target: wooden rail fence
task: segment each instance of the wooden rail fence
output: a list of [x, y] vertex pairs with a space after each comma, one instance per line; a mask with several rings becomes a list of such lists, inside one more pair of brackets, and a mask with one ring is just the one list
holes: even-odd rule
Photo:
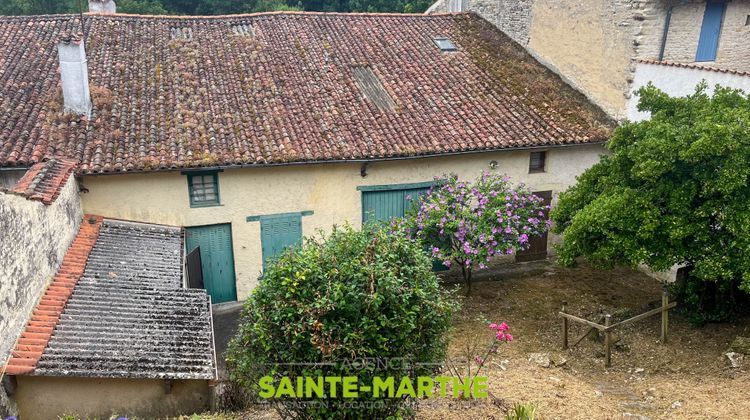
[[[662, 303], [661, 307], [653, 309], [625, 320], [612, 324], [611, 315], [606, 313], [595, 322], [567, 313], [566, 314], [567, 302], [563, 302], [562, 309], [558, 314], [563, 318], [562, 327], [562, 348], [565, 350], [570, 347], [568, 337], [569, 321], [580, 323], [589, 327], [582, 335], [573, 342], [572, 346], [579, 344], [591, 331], [596, 330], [601, 331], [604, 335], [605, 367], [611, 367], [611, 348], [614, 343], [612, 341], [612, 334], [613, 330], [624, 325], [661, 313], [661, 344], [666, 343], [668, 331], [668, 311], [678, 305], [675, 301], [670, 303], [666, 290], [662, 295]], [[603, 319], [604, 325], [600, 324]]]

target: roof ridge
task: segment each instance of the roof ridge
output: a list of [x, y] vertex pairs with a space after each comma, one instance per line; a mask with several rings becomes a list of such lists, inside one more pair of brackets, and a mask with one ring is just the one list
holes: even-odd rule
[[18, 375], [32, 373], [36, 366], [53, 334], [55, 326], [59, 323], [60, 317], [78, 281], [83, 275], [90, 254], [96, 242], [103, 220], [102, 216], [85, 215], [75, 238], [68, 248], [62, 263], [53, 279], [40, 299], [25, 329], [17, 340], [15, 347], [5, 367], [5, 373], [12, 375]]
[[[308, 11], [271, 11], [269, 12], [262, 12], [216, 15], [157, 15], [141, 14], [119, 13], [98, 13], [86, 12], [83, 16], [109, 19], [116, 18], [141, 18], [159, 20], [214, 20], [282, 15], [295, 16], [333, 16], [356, 17], [387, 17], [420, 18], [448, 17], [459, 15], [468, 15], [472, 12], [457, 12], [435, 13], [428, 14], [424, 13], [367, 12], [330, 12]], [[26, 15], [14, 16], [0, 16], [0, 21], [7, 20], [26, 20], [75, 19], [80, 17], [80, 14], [67, 14]]]
[[742, 76], [750, 76], [750, 72], [746, 71], [721, 68], [695, 63], [682, 63], [664, 60], [638, 59], [635, 61], [637, 62], [645, 64], [661, 65], [673, 67], [690, 68], [688, 69], [704, 70], [722, 73], [732, 74]]

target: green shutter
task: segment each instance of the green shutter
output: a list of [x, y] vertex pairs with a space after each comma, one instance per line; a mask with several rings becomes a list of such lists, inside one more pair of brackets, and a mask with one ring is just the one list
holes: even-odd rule
[[263, 268], [265, 269], [267, 262], [280, 255], [287, 247], [296, 245], [301, 243], [302, 236], [301, 213], [293, 213], [289, 214], [262, 216], [260, 218], [261, 236], [263, 259]]
[[[420, 186], [416, 186], [412, 184], [407, 186], [411, 188], [398, 189], [388, 186], [382, 186], [362, 191], [363, 223], [378, 221], [387, 221], [396, 217], [403, 217], [413, 206], [417, 205], [420, 195], [426, 194], [430, 187]], [[433, 265], [433, 271], [443, 271], [448, 269], [440, 261], [434, 260]]]
[[414, 188], [397, 190], [367, 191], [362, 191], [363, 219], [364, 223], [375, 221], [387, 221], [395, 217], [401, 217], [418, 202], [419, 196], [426, 193], [430, 188]]
[[203, 279], [206, 289], [212, 298], [212, 303], [218, 303], [236, 300], [236, 283], [233, 258], [231, 224], [216, 225], [193, 227], [186, 228], [186, 245], [188, 253], [200, 246]]

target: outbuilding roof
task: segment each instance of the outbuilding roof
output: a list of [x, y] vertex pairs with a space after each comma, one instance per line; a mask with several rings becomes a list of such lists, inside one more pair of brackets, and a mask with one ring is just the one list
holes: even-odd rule
[[[605, 141], [613, 125], [606, 115], [500, 31], [474, 14], [415, 15], [284, 12], [214, 17], [158, 17], [127, 15], [87, 15], [83, 26], [94, 111], [91, 120], [63, 113], [56, 43], [63, 35], [80, 31], [81, 24], [75, 15], [0, 18], [0, 166], [28, 166], [52, 155], [77, 160], [79, 174], [263, 164], [381, 159], [515, 148], [581, 144]], [[457, 49], [448, 51], [438, 47], [437, 39], [448, 40]]]
[[37, 163], [30, 168], [9, 192], [20, 195], [28, 199], [40, 201], [46, 205], [49, 205], [56, 200], [65, 184], [76, 167], [76, 162], [64, 159], [53, 158], [46, 161]]
[[18, 343], [7, 368], [8, 373], [53, 376], [185, 379], [215, 379], [216, 369], [209, 297], [204, 290], [182, 288], [181, 264], [182, 250], [181, 229], [172, 227], [111, 220], [87, 216], [56, 277], [46, 292]]

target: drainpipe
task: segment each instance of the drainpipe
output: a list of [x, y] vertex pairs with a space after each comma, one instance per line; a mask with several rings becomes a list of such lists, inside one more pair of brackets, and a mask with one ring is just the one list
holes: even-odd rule
[[673, 9], [675, 5], [671, 5], [668, 10], [667, 15], [665, 21], [664, 29], [659, 52], [658, 61], [663, 61], [668, 34]]

